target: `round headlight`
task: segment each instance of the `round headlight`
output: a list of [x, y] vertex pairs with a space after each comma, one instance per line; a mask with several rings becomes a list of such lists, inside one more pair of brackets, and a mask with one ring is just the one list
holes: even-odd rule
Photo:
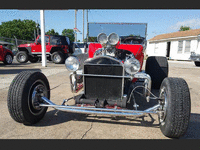
[[104, 33], [100, 33], [97, 37], [97, 41], [101, 44], [106, 44], [108, 40], [107, 37], [108, 36]]
[[66, 68], [70, 71], [75, 71], [79, 69], [80, 63], [78, 59], [79, 58], [73, 57], [75, 56], [71, 56], [69, 57], [65, 60], [65, 64]]
[[119, 40], [119, 36], [115, 33], [111, 33], [108, 37], [108, 42], [112, 45], [116, 45], [117, 44]]
[[130, 59], [127, 59], [124, 63], [125, 70], [128, 74], [133, 75], [137, 73], [140, 69], [140, 63], [137, 59], [133, 58], [128, 58]]

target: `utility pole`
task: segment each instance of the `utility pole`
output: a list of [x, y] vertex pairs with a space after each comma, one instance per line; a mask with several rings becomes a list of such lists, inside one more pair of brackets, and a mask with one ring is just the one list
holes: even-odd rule
[[82, 40], [84, 43], [84, 8], [83, 11], [83, 29], [82, 36], [83, 40]]
[[[77, 9], [75, 9], [75, 28], [77, 28]], [[73, 42], [77, 42], [77, 33], [75, 31], [75, 41]]]
[[46, 52], [45, 37], [45, 27], [44, 14], [44, 10], [40, 10], [40, 14], [41, 28], [41, 39], [42, 53], [42, 66], [45, 67], [47, 66], [46, 61]]
[[87, 38], [86, 36], [87, 40], [87, 44], [88, 42], [88, 8], [86, 12], [87, 18], [87, 36], [86, 34]]
[[34, 28], [34, 40], [36, 40], [36, 32]]
[[39, 25], [38, 20], [36, 24], [37, 31], [36, 38], [39, 34]]

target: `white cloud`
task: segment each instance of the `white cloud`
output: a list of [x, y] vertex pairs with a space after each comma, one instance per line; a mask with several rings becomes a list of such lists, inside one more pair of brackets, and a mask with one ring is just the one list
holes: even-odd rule
[[192, 28], [193, 29], [195, 29], [200, 28], [200, 19], [189, 19], [191, 20], [186, 20], [181, 22], [177, 22], [176, 24], [169, 27], [170, 30], [179, 30], [181, 26], [188, 26]]

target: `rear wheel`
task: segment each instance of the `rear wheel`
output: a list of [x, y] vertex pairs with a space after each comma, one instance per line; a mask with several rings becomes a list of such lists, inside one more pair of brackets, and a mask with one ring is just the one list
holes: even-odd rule
[[3, 62], [4, 62], [5, 65], [9, 65], [12, 64], [13, 60], [13, 56], [11, 54], [7, 53], [5, 57]]
[[196, 66], [200, 67], [200, 62], [198, 61], [196, 61], [194, 62]]
[[24, 63], [28, 62], [29, 59], [27, 58], [29, 58], [27, 52], [23, 51], [19, 51], [16, 55], [16, 60], [20, 63]]
[[147, 58], [146, 63], [145, 69], [146, 73], [150, 75], [152, 82], [152, 88], [157, 89], [159, 89], [161, 84], [164, 79], [164, 78], [168, 77], [168, 64], [167, 59], [166, 57], [158, 56], [151, 56]]
[[63, 53], [61, 52], [54, 52], [51, 57], [51, 59], [55, 64], [59, 64], [64, 63], [65, 59], [65, 57]]
[[160, 100], [161, 110], [162, 112], [159, 113], [160, 128], [163, 134], [166, 136], [170, 138], [178, 138], [182, 136], [186, 133], [188, 127], [189, 121], [190, 116], [191, 106], [190, 94], [188, 86], [185, 80], [181, 78], [165, 78], [162, 83], [162, 84], [160, 88]]
[[15, 121], [21, 123], [29, 125], [34, 124], [38, 122], [42, 119], [45, 114], [47, 110], [47, 107], [40, 107], [38, 103], [42, 103], [40, 96], [44, 96], [48, 98], [49, 100], [50, 96], [50, 90], [49, 83], [46, 77], [43, 73], [39, 72], [25, 71], [20, 73], [13, 79], [13, 80], [9, 88], [7, 100], [8, 109], [11, 116]]

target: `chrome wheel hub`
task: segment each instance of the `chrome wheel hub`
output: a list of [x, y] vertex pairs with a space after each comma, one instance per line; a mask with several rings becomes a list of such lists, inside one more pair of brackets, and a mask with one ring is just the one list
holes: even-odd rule
[[39, 105], [42, 103], [41, 96], [43, 96], [47, 97], [47, 90], [45, 86], [43, 85], [45, 84], [40, 83], [43, 81], [39, 80], [41, 81], [36, 81], [33, 85], [30, 91], [29, 100], [29, 102], [28, 103], [30, 112], [34, 115], [38, 115], [42, 113], [45, 107], [40, 107]]
[[166, 89], [164, 88], [162, 88], [160, 94], [160, 98], [163, 99], [159, 101], [160, 105], [161, 112], [159, 112], [159, 120], [161, 124], [165, 124], [164, 123], [166, 117], [167, 111], [167, 107], [168, 103]]
[[61, 58], [59, 55], [56, 55], [55, 54], [54, 59], [56, 62], [60, 62]]
[[41, 107], [39, 107], [40, 96], [44, 96], [43, 91], [44, 93], [44, 86], [40, 84], [36, 86], [33, 91], [32, 96], [32, 105], [34, 109], [41, 110]]
[[10, 55], [6, 55], [6, 62], [9, 64], [13, 63], [12, 62], [12, 56]]
[[19, 58], [21, 61], [25, 61], [26, 57], [24, 55], [20, 54], [19, 57]]

